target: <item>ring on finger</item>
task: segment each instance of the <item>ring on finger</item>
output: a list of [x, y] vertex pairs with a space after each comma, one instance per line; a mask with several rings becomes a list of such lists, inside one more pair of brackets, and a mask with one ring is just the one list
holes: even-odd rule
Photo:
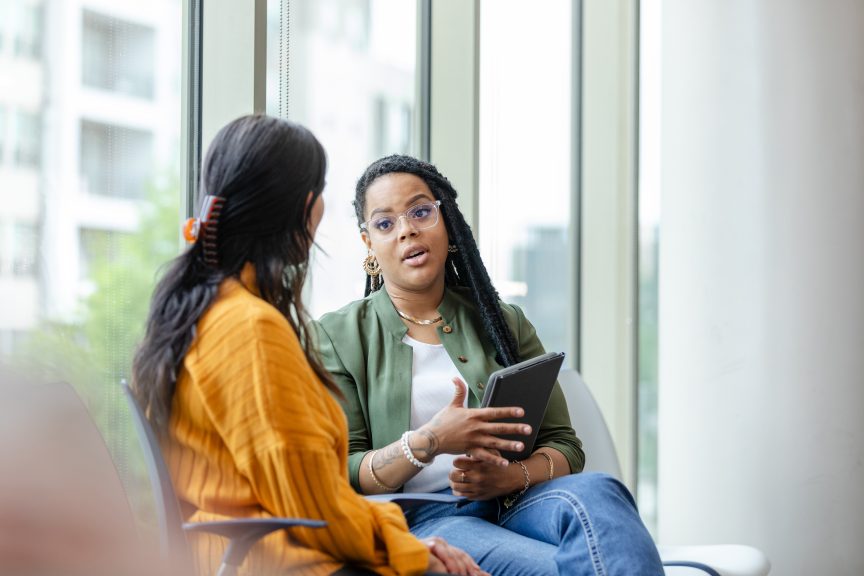
[[461, 483], [465, 483], [466, 476], [464, 470], [461, 474], [460, 479]]

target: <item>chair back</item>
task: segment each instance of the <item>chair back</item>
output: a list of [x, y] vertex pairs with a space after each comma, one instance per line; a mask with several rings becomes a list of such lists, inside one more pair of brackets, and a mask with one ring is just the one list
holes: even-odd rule
[[122, 482], [105, 440], [84, 403], [72, 386], [65, 382], [43, 382], [4, 372], [0, 365], [0, 574], [131, 574], [130, 567], [140, 566], [141, 550], [135, 518]]
[[145, 461], [153, 492], [159, 531], [160, 552], [164, 558], [187, 555], [185, 534], [183, 528], [183, 520], [168, 469], [163, 457], [158, 439], [154, 431], [128, 385], [125, 380], [121, 382], [122, 391], [127, 400], [135, 429], [144, 454]]
[[579, 373], [574, 370], [564, 369], [559, 373], [558, 381], [564, 393], [567, 403], [572, 426], [577, 436], [581, 439], [586, 457], [585, 471], [604, 472], [620, 480], [621, 476], [621, 469], [614, 443], [604, 418], [593, 396]]

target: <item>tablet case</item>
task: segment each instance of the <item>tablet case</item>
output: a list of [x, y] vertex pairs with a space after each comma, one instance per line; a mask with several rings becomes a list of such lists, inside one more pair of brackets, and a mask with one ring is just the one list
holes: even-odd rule
[[522, 418], [507, 418], [499, 421], [504, 422], [520, 422], [530, 424], [533, 430], [530, 436], [514, 435], [502, 435], [501, 438], [522, 441], [526, 449], [520, 452], [503, 451], [501, 456], [509, 460], [522, 460], [531, 455], [552, 391], [564, 359], [564, 353], [549, 352], [545, 354], [494, 372], [490, 375], [480, 407], [501, 407], [520, 406], [526, 411]]

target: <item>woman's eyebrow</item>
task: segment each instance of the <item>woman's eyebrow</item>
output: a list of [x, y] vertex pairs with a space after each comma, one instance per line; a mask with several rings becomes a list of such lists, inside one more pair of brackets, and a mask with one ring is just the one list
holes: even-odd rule
[[392, 208], [388, 207], [380, 207], [380, 208], [373, 209], [369, 215], [370, 219], [375, 216], [375, 214], [379, 213], [388, 212], [393, 212]]
[[[414, 204], [418, 200], [424, 199], [427, 200], [432, 200], [427, 193], [421, 193], [412, 197], [405, 202], [405, 206], [409, 207]], [[369, 214], [370, 219], [378, 213], [392, 212], [394, 210], [390, 207], [380, 207], [371, 211], [370, 216]]]
[[410, 207], [412, 205], [418, 200], [422, 199], [429, 200], [434, 200], [425, 193], [419, 193], [408, 200], [405, 204], [406, 207]]

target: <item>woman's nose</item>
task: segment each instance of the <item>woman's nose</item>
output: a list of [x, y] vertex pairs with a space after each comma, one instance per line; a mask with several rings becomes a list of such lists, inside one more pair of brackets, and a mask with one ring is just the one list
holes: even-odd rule
[[400, 238], [404, 238], [407, 235], [414, 235], [418, 232], [410, 218], [403, 214], [398, 217], [396, 225], [398, 233]]

